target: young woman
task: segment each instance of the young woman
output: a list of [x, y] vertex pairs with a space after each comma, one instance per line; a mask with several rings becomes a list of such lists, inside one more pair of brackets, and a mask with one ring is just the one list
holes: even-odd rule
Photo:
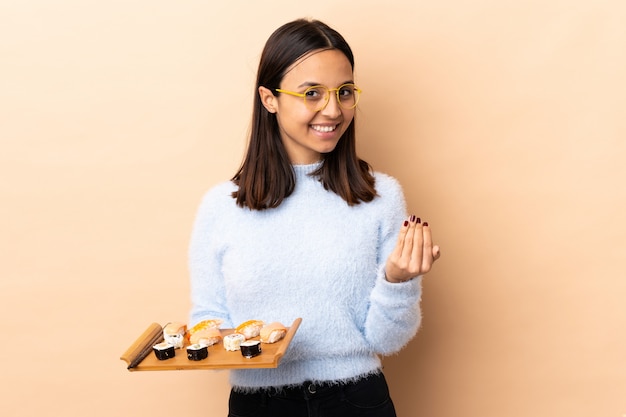
[[439, 256], [439, 247], [433, 244], [429, 225], [415, 216], [407, 217], [402, 189], [394, 178], [371, 170], [369, 164], [356, 156], [354, 115], [361, 91], [353, 77], [354, 59], [350, 47], [339, 33], [317, 20], [295, 20], [277, 29], [266, 42], [259, 64], [250, 139], [244, 161], [232, 180], [213, 187], [205, 196], [198, 211], [190, 246], [192, 306], [190, 325], [206, 319], [222, 318], [225, 327], [232, 327], [251, 319], [290, 324], [299, 316], [301, 324], [278, 368], [231, 370], [230, 417], [259, 416], [277, 417], [320, 416], [396, 416], [378, 356], [398, 352], [416, 333], [420, 323], [421, 280]]

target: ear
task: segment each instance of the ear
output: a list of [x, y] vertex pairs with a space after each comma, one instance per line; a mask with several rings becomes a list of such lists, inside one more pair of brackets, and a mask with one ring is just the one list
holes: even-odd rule
[[259, 96], [261, 101], [263, 105], [267, 110], [268, 112], [272, 113], [276, 113], [277, 109], [277, 102], [276, 98], [272, 92], [272, 91], [267, 88], [261, 85], [258, 89]]

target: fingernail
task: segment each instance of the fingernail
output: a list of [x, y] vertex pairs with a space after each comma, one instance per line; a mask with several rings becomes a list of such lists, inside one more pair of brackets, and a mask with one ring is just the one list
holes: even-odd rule
[[428, 226], [428, 222], [424, 222], [423, 226]]
[[407, 227], [409, 224], [409, 222], [405, 220], [403, 224], [404, 227]]
[[416, 217], [415, 215], [411, 215], [409, 220], [411, 221], [409, 222], [414, 222], [416, 221]]
[[421, 218], [418, 217], [416, 220], [416, 223], [420, 224], [421, 222]]

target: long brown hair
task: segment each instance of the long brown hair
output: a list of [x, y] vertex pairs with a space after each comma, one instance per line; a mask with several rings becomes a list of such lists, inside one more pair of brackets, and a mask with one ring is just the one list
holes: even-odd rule
[[[345, 40], [339, 33], [320, 21], [299, 19], [279, 27], [269, 38], [263, 50], [258, 68], [252, 122], [247, 152], [242, 164], [232, 180], [238, 186], [238, 190], [232, 193], [238, 206], [258, 210], [278, 207], [295, 189], [295, 177], [292, 165], [282, 142], [275, 114], [268, 112], [263, 106], [257, 90], [261, 86], [268, 88], [276, 95], [275, 89], [279, 87], [286, 72], [294, 62], [311, 51], [323, 49], [336, 49], [345, 54], [354, 70], [354, 58], [351, 49]], [[322, 155], [323, 163], [312, 175], [318, 176], [325, 189], [335, 192], [351, 205], [372, 201], [376, 197], [375, 182], [369, 163], [357, 157], [355, 141], [355, 123], [354, 118], [332, 152]]]

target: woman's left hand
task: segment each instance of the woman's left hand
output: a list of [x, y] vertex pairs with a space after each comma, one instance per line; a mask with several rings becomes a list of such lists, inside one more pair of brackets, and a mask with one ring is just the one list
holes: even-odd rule
[[401, 228], [396, 246], [386, 262], [385, 272], [387, 281], [394, 283], [404, 282], [430, 271], [434, 263], [440, 256], [440, 249], [438, 245], [433, 245], [431, 230], [427, 222], [422, 223], [420, 219], [413, 215], [405, 222]]

